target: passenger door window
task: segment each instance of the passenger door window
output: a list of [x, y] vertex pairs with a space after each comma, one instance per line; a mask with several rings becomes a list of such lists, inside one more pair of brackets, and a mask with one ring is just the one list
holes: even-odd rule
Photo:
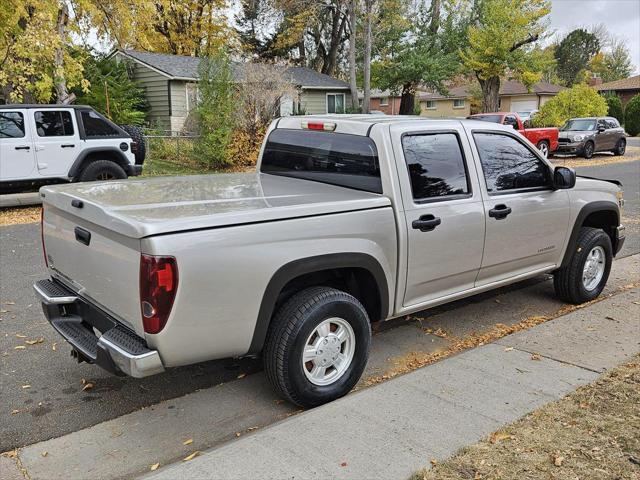
[[518, 140], [508, 135], [496, 133], [483, 133], [477, 132], [473, 134], [477, 147], [486, 183], [487, 191], [491, 194], [512, 190], [549, 188], [551, 183], [550, 169], [535, 153]]
[[466, 196], [471, 192], [464, 159], [458, 136], [454, 133], [436, 133], [434, 134], [406, 135], [402, 141], [403, 148], [409, 174], [413, 197], [416, 202], [426, 201], [443, 197], [460, 196]]
[[48, 111], [39, 111], [35, 112], [35, 116], [36, 130], [39, 137], [72, 136], [74, 133], [73, 124], [70, 112], [66, 111], [46, 110]]
[[24, 118], [22, 113], [18, 112], [0, 112], [0, 139], [5, 138], [23, 138], [25, 134]]

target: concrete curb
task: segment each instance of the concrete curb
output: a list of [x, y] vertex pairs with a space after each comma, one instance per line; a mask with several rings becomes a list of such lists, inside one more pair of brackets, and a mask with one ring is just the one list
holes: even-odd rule
[[16, 207], [25, 206], [38, 205], [42, 204], [41, 198], [38, 192], [30, 192], [28, 193], [22, 193], [6, 194], [0, 195], [0, 208]]

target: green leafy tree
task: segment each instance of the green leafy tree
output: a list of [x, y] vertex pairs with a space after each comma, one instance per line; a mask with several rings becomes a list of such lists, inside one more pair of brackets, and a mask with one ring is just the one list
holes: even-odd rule
[[628, 48], [622, 41], [614, 41], [608, 51], [598, 53], [591, 60], [589, 64], [589, 71], [601, 78], [604, 83], [629, 77], [633, 71], [633, 66]]
[[550, 13], [550, 2], [546, 0], [479, 0], [474, 10], [475, 22], [468, 30], [468, 47], [463, 49], [462, 56], [465, 65], [477, 78], [482, 91], [482, 110], [486, 112], [498, 111], [499, 105], [499, 94], [501, 78], [508, 75], [519, 80], [528, 87], [540, 80], [545, 64], [545, 56], [541, 50], [533, 47], [545, 32], [546, 24], [545, 17]]
[[197, 117], [200, 136], [196, 145], [196, 153], [204, 164], [211, 168], [219, 168], [229, 166], [232, 162], [227, 152], [233, 129], [233, 122], [235, 94], [230, 60], [227, 51], [221, 51], [210, 56], [202, 58], [199, 65], [199, 80], [198, 87], [200, 96], [197, 111]]
[[558, 45], [555, 50], [555, 57], [557, 64], [557, 73], [559, 77], [566, 86], [571, 86], [578, 82], [580, 72], [584, 70], [591, 60], [600, 50], [600, 43], [596, 35], [583, 29], [577, 29], [570, 32]]
[[640, 134], [640, 94], [633, 97], [626, 106], [625, 111], [625, 128], [626, 132], [633, 136]]
[[604, 96], [607, 103], [608, 111], [608, 115], [613, 117], [617, 119], [621, 124], [624, 123], [623, 105], [620, 99], [617, 95], [613, 94], [608, 94]]
[[607, 114], [608, 107], [605, 98], [599, 94], [592, 88], [584, 84], [578, 84], [569, 89], [564, 90], [560, 92], [553, 98], [544, 104], [533, 118], [534, 125], [539, 127], [548, 126], [560, 127], [570, 118], [579, 117], [602, 116]]
[[90, 86], [86, 92], [78, 87], [71, 90], [77, 96], [76, 103], [89, 105], [118, 124], [140, 125], [145, 122], [148, 106], [145, 95], [144, 89], [131, 79], [125, 62], [102, 56], [87, 55], [84, 65], [84, 75]]

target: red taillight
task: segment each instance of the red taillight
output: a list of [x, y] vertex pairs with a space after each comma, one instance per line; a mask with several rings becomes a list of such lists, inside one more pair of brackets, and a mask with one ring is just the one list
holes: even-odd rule
[[176, 259], [170, 256], [154, 256], [142, 254], [140, 262], [140, 295], [141, 309], [144, 331], [151, 334], [159, 333], [165, 326], [172, 308], [178, 285], [178, 271]]
[[41, 240], [43, 253], [45, 264], [45, 265], [48, 269], [48, 263], [45, 244], [44, 239], [44, 207], [42, 207], [41, 210], [41, 219], [40, 223], [41, 229]]

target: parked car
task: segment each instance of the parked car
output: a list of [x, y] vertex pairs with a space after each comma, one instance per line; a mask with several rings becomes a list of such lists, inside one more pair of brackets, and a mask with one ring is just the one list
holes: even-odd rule
[[125, 130], [104, 117], [88, 106], [52, 105], [0, 105], [0, 189], [4, 191], [29, 185], [46, 183], [121, 179], [140, 174], [144, 159], [144, 141], [136, 129]]
[[225, 357], [262, 356], [267, 377], [282, 395], [297, 405], [312, 407], [345, 395], [358, 381], [368, 360], [372, 322], [398, 317], [552, 271], [557, 296], [566, 302], [581, 303], [597, 298], [606, 284], [613, 257], [625, 242], [620, 219], [620, 183], [579, 177], [569, 168], [551, 165], [529, 142], [511, 128], [474, 121], [350, 115], [287, 117], [274, 121], [267, 133], [255, 173], [170, 177], [43, 187], [42, 239], [45, 259], [51, 279], [38, 281], [34, 286], [50, 324], [72, 345], [74, 356], [120, 375], [143, 377], [174, 367]]
[[518, 115], [525, 126], [526, 127], [528, 126], [526, 122], [530, 122], [532, 118], [539, 110], [535, 109], [533, 110], [521, 111], [517, 112]]
[[501, 124], [510, 126], [524, 136], [535, 145], [542, 153], [545, 158], [547, 157], [557, 149], [559, 132], [557, 128], [526, 128], [523, 121], [517, 113], [513, 112], [497, 112], [495, 113], [488, 113], [472, 115], [466, 118], [477, 120]]
[[588, 159], [592, 157], [595, 152], [609, 151], [617, 155], [624, 155], [626, 150], [626, 134], [624, 130], [620, 125], [617, 119], [610, 117], [591, 117], [587, 118], [577, 118], [569, 119], [560, 130], [558, 153], [576, 154]]

